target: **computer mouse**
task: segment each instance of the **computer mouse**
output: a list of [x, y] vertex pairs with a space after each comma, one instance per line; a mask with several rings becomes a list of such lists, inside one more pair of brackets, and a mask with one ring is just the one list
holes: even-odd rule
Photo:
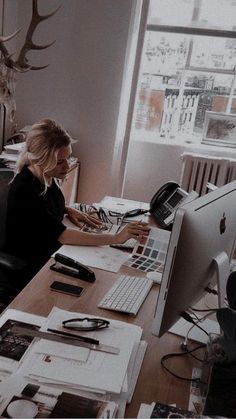
[[146, 274], [147, 278], [148, 278], [152, 280], [153, 280], [154, 283], [160, 284], [162, 279], [162, 274], [161, 272], [151, 271], [153, 272], [149, 272]]

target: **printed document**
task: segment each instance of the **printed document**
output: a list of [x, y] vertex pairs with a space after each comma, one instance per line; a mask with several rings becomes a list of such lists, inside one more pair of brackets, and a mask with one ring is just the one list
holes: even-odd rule
[[96, 268], [112, 272], [118, 272], [123, 263], [129, 258], [129, 254], [122, 251], [118, 249], [112, 248], [109, 246], [82, 246], [68, 245], [64, 245], [56, 252], [71, 258], [83, 264], [92, 268]]
[[[88, 358], [78, 355], [67, 358], [64, 352], [58, 355], [51, 355], [51, 349], [47, 352], [48, 343], [46, 340], [44, 344], [36, 342], [23, 366], [25, 375], [40, 382], [67, 384], [90, 391], [120, 393], [127, 373], [128, 366], [134, 346], [141, 341], [142, 329], [138, 326], [115, 320], [105, 319], [110, 321], [109, 327], [98, 331], [88, 332], [81, 332], [85, 335], [99, 340], [101, 344], [109, 345], [120, 349], [119, 355], [96, 351], [89, 349]], [[54, 307], [43, 326], [41, 330], [45, 331], [50, 328], [62, 330], [62, 321], [71, 318], [82, 318], [87, 317], [92, 318], [95, 316], [81, 313], [73, 313]], [[85, 348], [74, 347], [70, 349], [78, 353], [82, 352]]]
[[20, 325], [31, 325], [31, 328], [39, 329], [44, 321], [45, 321], [45, 317], [35, 315], [12, 309], [8, 309], [1, 315], [0, 320], [0, 333], [2, 337], [0, 348], [0, 381], [10, 374], [16, 371], [19, 367], [28, 352], [33, 344], [33, 337], [26, 336], [18, 337], [11, 333], [10, 330], [11, 325], [15, 324]]

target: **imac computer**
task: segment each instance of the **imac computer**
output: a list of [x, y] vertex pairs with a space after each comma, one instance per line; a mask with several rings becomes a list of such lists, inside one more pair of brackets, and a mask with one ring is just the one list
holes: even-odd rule
[[[182, 317], [182, 313], [186, 312], [191, 307], [204, 295], [207, 287], [214, 287], [218, 284], [218, 294], [220, 307], [224, 304], [224, 299], [226, 292], [226, 284], [230, 271], [230, 263], [235, 247], [236, 225], [236, 180], [218, 188], [179, 208], [176, 213], [172, 230], [160, 289], [157, 302], [152, 329], [152, 333], [160, 337], [165, 333]], [[192, 327], [189, 322], [188, 328]]]

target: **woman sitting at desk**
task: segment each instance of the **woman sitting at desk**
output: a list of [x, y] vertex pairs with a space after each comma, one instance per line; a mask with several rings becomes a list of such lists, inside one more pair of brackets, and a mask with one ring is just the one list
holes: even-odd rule
[[59, 182], [65, 179], [70, 167], [69, 162], [71, 154], [71, 147], [72, 139], [64, 129], [51, 120], [46, 119], [33, 125], [27, 135], [25, 146], [19, 157], [16, 168], [16, 174], [11, 184], [8, 199], [6, 231], [6, 243], [5, 250], [10, 253], [23, 259], [27, 262], [27, 270], [17, 285], [21, 290], [25, 285], [47, 261], [56, 250], [63, 244], [76, 245], [103, 245], [120, 244], [131, 238], [140, 238], [148, 233], [149, 228], [146, 223], [130, 223], [121, 231], [115, 234], [96, 234], [84, 232], [78, 229], [67, 228], [63, 223], [65, 213], [74, 224], [81, 227], [81, 222], [96, 226], [102, 223], [92, 215], [81, 212], [73, 208], [66, 207], [64, 197], [59, 186]]

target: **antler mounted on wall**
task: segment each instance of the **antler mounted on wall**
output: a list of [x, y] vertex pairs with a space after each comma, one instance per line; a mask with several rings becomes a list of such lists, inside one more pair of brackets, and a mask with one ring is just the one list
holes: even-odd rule
[[53, 11], [45, 15], [40, 15], [38, 11], [38, 4], [37, 0], [32, 0], [32, 17], [26, 34], [24, 43], [20, 50], [18, 56], [15, 60], [12, 54], [10, 53], [5, 45], [6, 42], [14, 38], [22, 29], [17, 30], [12, 34], [6, 37], [0, 36], [0, 50], [1, 54], [0, 63], [0, 104], [4, 104], [7, 115], [11, 123], [13, 134], [16, 130], [15, 114], [16, 108], [15, 98], [16, 76], [17, 72], [23, 73], [32, 70], [39, 70], [47, 67], [49, 65], [35, 66], [30, 64], [27, 57], [27, 53], [31, 50], [41, 50], [50, 47], [55, 41], [52, 42], [46, 45], [36, 45], [33, 40], [33, 35], [37, 26], [43, 21], [54, 15], [58, 10], [60, 6]]

